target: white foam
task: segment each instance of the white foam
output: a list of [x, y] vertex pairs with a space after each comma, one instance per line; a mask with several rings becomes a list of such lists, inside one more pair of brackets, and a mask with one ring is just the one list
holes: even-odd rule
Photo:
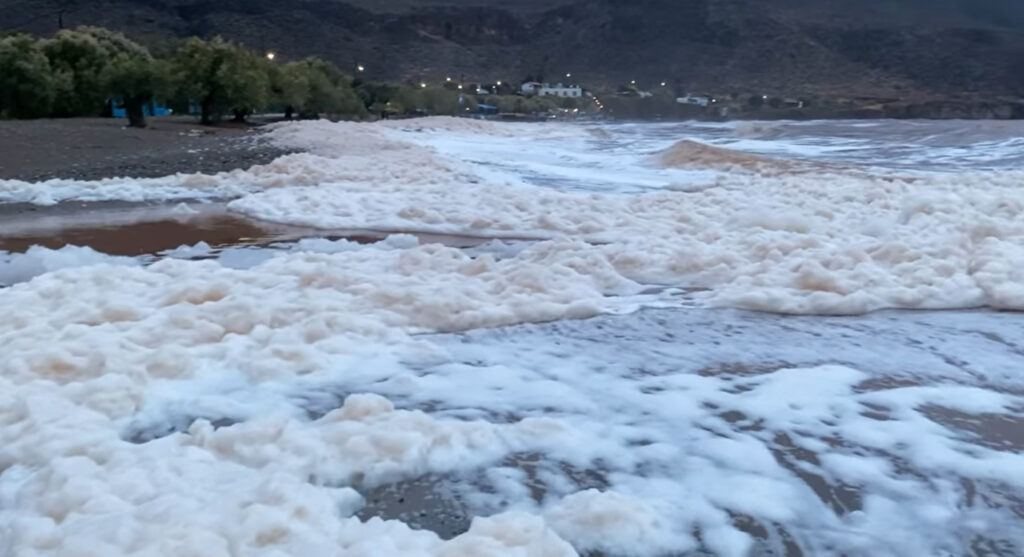
[[[279, 393], [246, 400], [229, 393], [265, 383], [286, 385], [297, 378], [330, 375], [339, 358], [401, 351], [408, 359], [431, 350], [406, 334], [410, 332], [450, 330], [593, 315], [601, 311], [609, 279], [627, 290], [633, 287], [608, 270], [604, 279], [581, 258], [575, 268], [546, 260], [543, 251], [507, 263], [438, 246], [420, 246], [402, 236], [387, 245], [327, 254], [283, 254], [245, 271], [226, 268], [213, 261], [164, 260], [144, 268], [97, 265], [48, 273], [0, 292], [5, 314], [0, 330], [5, 357], [0, 366], [0, 493], [16, 493], [0, 510], [5, 542], [16, 555], [67, 555], [86, 548], [108, 555], [188, 553], [235, 547], [244, 554], [319, 554], [340, 543], [355, 555], [371, 551], [384, 529], [397, 551], [439, 556], [462, 551], [486, 554], [571, 555], [572, 550], [536, 517], [512, 514], [478, 521], [469, 532], [450, 542], [397, 525], [348, 519], [359, 506], [359, 495], [343, 486], [367, 486], [426, 473], [478, 466], [520, 451], [544, 452], [570, 434], [558, 421], [527, 419], [509, 425], [436, 419], [419, 412], [399, 411], [378, 395], [352, 395], [340, 409], [314, 421], [298, 418]], [[118, 435], [133, 422], [154, 423], [174, 417], [175, 398], [185, 396], [187, 412], [218, 412], [246, 422], [219, 429], [200, 419], [180, 433], [136, 445]]]
[[[282, 124], [271, 129], [271, 139], [281, 146], [308, 150], [253, 169], [203, 177], [173, 177], [147, 182], [18, 185], [38, 194], [66, 198], [173, 196], [182, 188], [207, 195], [246, 194], [230, 208], [263, 219], [318, 227], [450, 233], [491, 237], [547, 239], [568, 236], [599, 244], [552, 257], [575, 258], [582, 249], [606, 260], [625, 278], [646, 283], [711, 289], [708, 303], [787, 313], [861, 313], [891, 307], [928, 309], [988, 306], [1011, 309], [1023, 307], [1020, 251], [1013, 247], [1024, 243], [1022, 172], [916, 173], [898, 176], [826, 168], [768, 175], [744, 172], [682, 177], [677, 171], [651, 167], [648, 153], [619, 148], [606, 154], [584, 126], [516, 126], [442, 119], [383, 125], [318, 122]], [[578, 190], [597, 178], [588, 168], [597, 165], [605, 176], [617, 176], [603, 186], [624, 192], [597, 194]], [[633, 126], [628, 132], [642, 137], [644, 127]], [[661, 135], [674, 128], [652, 127]], [[660, 179], [664, 190], [650, 191]]]
[[26, 281], [45, 273], [61, 269], [98, 265], [134, 266], [138, 264], [137, 260], [127, 257], [116, 257], [100, 253], [88, 247], [74, 246], [66, 246], [59, 249], [52, 249], [39, 246], [32, 246], [23, 253], [13, 253], [0, 251], [0, 287]]
[[549, 238], [571, 236], [596, 244], [561, 255], [575, 258], [584, 249], [606, 259], [622, 276], [640, 282], [712, 289], [710, 303], [785, 313], [862, 313], [884, 308], [1021, 307], [1021, 277], [1014, 272], [1024, 261], [1013, 247], [1024, 242], [1024, 226], [1020, 217], [1024, 203], [1016, 172], [904, 179], [836, 174], [766, 177], [738, 175], [697, 191], [635, 194], [582, 194], [521, 185], [466, 184], [457, 188], [438, 185], [355, 184], [270, 191], [232, 202], [231, 209], [270, 220], [330, 228], [369, 228], [501, 237]]

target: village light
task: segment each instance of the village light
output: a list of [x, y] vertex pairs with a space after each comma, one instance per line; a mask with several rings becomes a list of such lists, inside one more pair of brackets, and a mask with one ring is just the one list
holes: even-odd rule
[[461, 85], [458, 85], [458, 89], [461, 89], [459, 90], [463, 89], [463, 85], [459, 84]]
[[427, 86], [427, 84], [425, 83], [421, 83], [420, 86], [422, 88], [426, 88]]
[[497, 86], [501, 86], [502, 84], [502, 82], [501, 81], [497, 81], [496, 84]]
[[451, 82], [452, 80], [452, 78], [450, 77], [446, 77], [446, 82]]
[[361, 65], [357, 65], [357, 71], [362, 72], [366, 69], [365, 68], [364, 66], [360, 64]]
[[566, 77], [569, 78], [571, 78], [572, 74], [570, 73], [566, 73]]
[[272, 61], [276, 58], [276, 54], [272, 51], [268, 51], [270, 52], [267, 52], [266, 57], [268, 60]]
[[666, 81], [665, 83], [664, 81], [660, 83], [660, 86], [665, 87], [666, 85]]

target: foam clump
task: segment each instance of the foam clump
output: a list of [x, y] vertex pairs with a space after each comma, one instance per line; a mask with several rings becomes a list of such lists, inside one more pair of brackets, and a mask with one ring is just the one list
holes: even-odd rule
[[708, 168], [730, 170], [763, 171], [775, 170], [780, 171], [799, 168], [796, 163], [782, 159], [776, 159], [764, 156], [707, 144], [691, 140], [680, 140], [659, 154], [656, 159], [658, 163], [667, 168]]
[[24, 253], [12, 253], [0, 251], [0, 287], [27, 281], [37, 276], [57, 270], [97, 265], [131, 266], [140, 265], [137, 261], [128, 257], [118, 257], [100, 253], [88, 247], [80, 246], [67, 246], [57, 249], [52, 249], [37, 245], [29, 247]]
[[581, 552], [599, 552], [615, 555], [656, 554], [684, 549], [691, 543], [687, 537], [673, 534], [670, 526], [664, 523], [661, 514], [643, 501], [634, 497], [614, 492], [591, 489], [567, 496], [545, 512], [545, 517], [552, 528]]

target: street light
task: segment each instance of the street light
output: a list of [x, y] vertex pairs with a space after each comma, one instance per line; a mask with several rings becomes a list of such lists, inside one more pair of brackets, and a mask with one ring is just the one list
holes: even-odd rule
[[502, 81], [497, 81], [496, 84], [497, 86], [501, 86], [502, 85]]
[[420, 87], [422, 88], [426, 88], [427, 86], [427, 84], [425, 83], [420, 83]]
[[660, 83], [661, 88], [666, 86], [666, 81], [665, 83], [664, 81]]
[[276, 54], [272, 51], [268, 51], [270, 52], [267, 52], [266, 57], [268, 60], [272, 61], [276, 58]]
[[357, 71], [362, 72], [366, 69], [365, 68], [364, 66], [360, 64], [361, 65], [357, 65]]
[[571, 78], [572, 74], [570, 73], [566, 73], [566, 77], [569, 78]]
[[452, 78], [450, 77], [446, 77], [446, 82], [451, 82], [452, 80]]

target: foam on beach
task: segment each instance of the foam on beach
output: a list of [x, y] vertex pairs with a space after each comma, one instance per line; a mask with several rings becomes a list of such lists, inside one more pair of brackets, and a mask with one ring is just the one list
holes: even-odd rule
[[[305, 150], [262, 166], [211, 176], [182, 176], [151, 180], [115, 180], [93, 183], [3, 183], [10, 199], [46, 202], [65, 197], [92, 199], [102, 196], [141, 199], [159, 195], [240, 196], [229, 209], [263, 220], [321, 228], [452, 234], [490, 238], [571, 239], [578, 242], [542, 246], [550, 260], [570, 264], [577, 257], [600, 258], [627, 282], [711, 289], [705, 303], [785, 313], [858, 314], [885, 308], [946, 309], [986, 306], [1004, 309], [1024, 309], [1021, 246], [1024, 241], [1022, 171], [914, 172], [900, 175], [792, 162], [684, 140], [658, 151], [659, 160], [674, 169], [649, 168], [644, 153], [593, 155], [590, 136], [581, 126], [504, 124], [446, 119], [428, 119], [376, 124], [315, 122], [278, 124], [270, 132], [272, 141], [284, 148]], [[641, 191], [585, 191], [595, 165], [627, 186], [633, 180], [643, 184]], [[534, 167], [538, 173], [558, 168], [563, 180], [576, 180], [576, 189], [539, 185], [527, 178]], [[533, 166], [506, 165], [495, 152]], [[713, 174], [685, 174], [692, 168], [711, 169]]]
[[[849, 365], [785, 364], [738, 372], [700, 368], [711, 358], [684, 341], [730, 311], [674, 326], [645, 315], [632, 322], [651, 346], [605, 332], [603, 317], [633, 309], [651, 287], [701, 288], [693, 303], [799, 314], [860, 314], [884, 308], [1024, 308], [1024, 173], [1016, 171], [915, 172], [905, 175], [823, 168], [797, 173], [760, 173], [768, 158], [656, 138], [639, 144], [591, 134], [584, 126], [514, 125], [430, 119], [382, 124], [307, 122], [276, 125], [269, 136], [281, 146], [305, 150], [265, 165], [218, 175], [93, 182], [0, 183], [0, 200], [48, 203], [66, 199], [163, 199], [234, 196], [230, 209], [256, 218], [319, 228], [414, 232], [530, 240], [462, 250], [397, 235], [372, 246], [312, 239], [236, 266], [222, 261], [177, 259], [211, 255], [209, 244], [181, 247], [153, 263], [111, 258], [83, 248], [36, 249], [0, 260], [0, 308], [0, 551], [20, 556], [104, 555], [567, 556], [588, 552], [649, 557], [688, 550], [747, 556], [757, 541], [743, 520], [787, 527], [806, 552], [820, 554], [942, 554], [975, 537], [1021, 539], [1007, 510], [962, 505], [962, 480], [1024, 490], [1020, 452], [985, 446], [939, 422], [930, 409], [1003, 417], [1024, 406], [1021, 395], [952, 382], [865, 388], [877, 376]], [[467, 504], [482, 510], [466, 531], [448, 540], [396, 520], [355, 518], [370, 489], [421, 477], [475, 477], [479, 473], [491, 489], [468, 489]], [[767, 340], [723, 348], [765, 366], [766, 355], [814, 362], [794, 340], [785, 354], [771, 334]], [[807, 474], [857, 491], [858, 504], [836, 511], [801, 478]], [[650, 164], [667, 148], [685, 166], [715, 167], [708, 174]], [[969, 364], [935, 357], [921, 367], [962, 372]], [[981, 382], [1011, 373], [978, 357]], [[986, 332], [967, 336], [985, 338], [1012, 353], [1012, 342]], [[487, 334], [485, 328], [558, 321], [552, 327], [515, 327]], [[864, 347], [879, 366], [887, 359]]]

